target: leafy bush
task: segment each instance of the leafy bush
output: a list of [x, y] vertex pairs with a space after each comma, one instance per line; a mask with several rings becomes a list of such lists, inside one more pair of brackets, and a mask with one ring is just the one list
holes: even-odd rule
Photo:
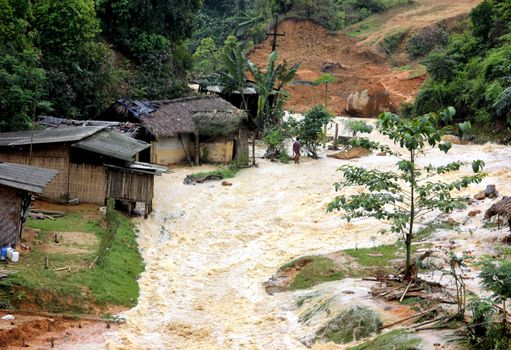
[[316, 149], [322, 139], [322, 132], [323, 126], [330, 122], [332, 119], [332, 115], [322, 105], [318, 105], [311, 108], [304, 116], [303, 120], [299, 123], [298, 130], [298, 135], [300, 142], [304, 145], [309, 157], [318, 158]]
[[409, 29], [401, 29], [396, 31], [385, 36], [383, 40], [380, 43], [381, 48], [389, 55], [395, 53], [397, 50], [399, 46], [403, 42], [409, 31]]
[[412, 36], [409, 40], [407, 44], [407, 53], [410, 59], [415, 59], [423, 56], [430, 52], [435, 48], [440, 47], [444, 47], [448, 42], [449, 35], [443, 28], [439, 27], [431, 27], [433, 28], [428, 28]]
[[485, 0], [471, 12], [472, 28], [465, 32], [451, 37], [448, 46], [441, 51], [432, 53], [423, 61], [431, 77], [423, 84], [414, 102], [413, 114], [417, 115], [429, 110], [439, 110], [446, 105], [451, 105], [456, 108], [461, 118], [473, 120], [484, 130], [496, 132], [495, 123], [498, 119], [511, 125], [511, 93], [507, 89], [511, 87], [511, 27], [508, 20], [509, 14], [504, 10], [511, 8], [511, 2], [507, 0], [502, 2]]

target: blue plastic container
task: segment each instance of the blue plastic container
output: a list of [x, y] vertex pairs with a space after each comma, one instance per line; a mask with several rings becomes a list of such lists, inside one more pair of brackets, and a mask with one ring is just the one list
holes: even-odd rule
[[0, 251], [0, 260], [6, 260], [7, 254], [7, 249], [9, 248], [5, 247], [2, 247]]

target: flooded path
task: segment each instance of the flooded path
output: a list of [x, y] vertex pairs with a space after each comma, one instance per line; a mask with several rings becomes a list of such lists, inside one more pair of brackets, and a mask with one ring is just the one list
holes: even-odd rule
[[[373, 220], [363, 219], [348, 224], [335, 214], [327, 214], [325, 208], [335, 195], [332, 184], [339, 179], [338, 167], [348, 163], [383, 169], [392, 166], [394, 159], [373, 155], [364, 158], [344, 161], [324, 157], [316, 161], [304, 158], [301, 164], [278, 164], [259, 159], [259, 167], [242, 170], [236, 178], [232, 179], [233, 186], [225, 187], [217, 182], [190, 186], [182, 183], [185, 176], [197, 169], [178, 169], [157, 179], [155, 191], [155, 213], [147, 220], [141, 220], [139, 243], [147, 267], [140, 279], [141, 294], [137, 306], [125, 314], [127, 321], [106, 344], [108, 349], [297, 349], [305, 348], [300, 339], [305, 335], [303, 327], [298, 324], [298, 316], [289, 307], [292, 292], [268, 296], [262, 284], [283, 264], [294, 258], [309, 254], [326, 253], [345, 248], [364, 247], [395, 242], [396, 236], [378, 234], [383, 225]], [[511, 148], [497, 145], [465, 146], [454, 145], [447, 158], [436, 151], [427, 154], [424, 162], [442, 164], [452, 160], [484, 159], [492, 176], [466, 193], [473, 194], [487, 183], [495, 183], [502, 194], [509, 194], [510, 167], [508, 158]]]

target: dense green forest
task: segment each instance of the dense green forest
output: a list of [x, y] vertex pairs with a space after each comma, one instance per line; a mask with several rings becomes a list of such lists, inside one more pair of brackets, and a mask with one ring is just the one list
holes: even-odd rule
[[458, 112], [458, 117], [471, 120], [480, 126], [484, 126], [490, 130], [495, 130], [494, 126], [511, 127], [511, 0], [485, 0], [470, 13], [470, 26], [463, 34], [452, 35], [446, 48], [431, 53], [424, 62], [430, 77], [421, 88], [413, 105], [406, 107], [407, 113], [419, 115], [432, 110], [439, 110], [446, 106], [454, 106]]
[[187, 70], [191, 69], [191, 56], [186, 45], [186, 40], [193, 32], [195, 15], [201, 5], [200, 0], [159, 0], [155, 1], [135, 0], [66, 0], [0, 0], [0, 129], [13, 130], [28, 128], [34, 115], [44, 113], [75, 118], [88, 118], [94, 116], [108, 104], [121, 97], [168, 98], [181, 95], [185, 90], [184, 78]]

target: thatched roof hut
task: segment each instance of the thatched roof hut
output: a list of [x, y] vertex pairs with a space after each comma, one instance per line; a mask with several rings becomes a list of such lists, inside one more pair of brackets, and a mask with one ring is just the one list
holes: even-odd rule
[[[209, 143], [211, 149], [207, 152], [210, 157], [214, 154], [219, 155], [212, 161], [229, 162], [236, 152], [233, 141], [239, 138], [239, 132], [244, 126], [248, 118], [246, 113], [218, 96], [212, 95], [208, 96], [194, 96], [162, 101], [131, 101], [119, 100], [98, 116], [99, 120], [122, 122], [138, 123], [143, 126], [152, 137], [146, 141], [155, 142], [159, 145], [152, 144], [154, 153], [151, 161], [165, 165], [180, 162], [186, 157], [190, 162], [191, 155], [200, 153], [199, 143]], [[213, 143], [224, 145], [222, 149], [213, 149]], [[191, 140], [195, 135], [195, 141]]]
[[216, 96], [192, 96], [170, 100], [150, 101], [130, 101], [120, 100], [116, 102], [107, 110], [100, 115], [97, 119], [106, 120], [138, 122], [144, 125], [156, 138], [173, 137], [183, 134], [195, 133], [198, 129], [202, 135], [227, 135], [235, 131], [247, 118], [246, 113], [224, 100]]

